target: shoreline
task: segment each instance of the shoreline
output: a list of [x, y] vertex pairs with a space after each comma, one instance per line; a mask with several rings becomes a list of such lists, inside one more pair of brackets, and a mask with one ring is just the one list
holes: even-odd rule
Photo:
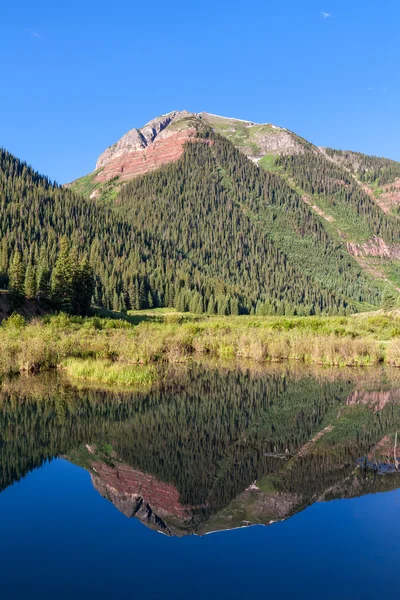
[[25, 372], [33, 373], [56, 369], [66, 370], [70, 376], [109, 384], [148, 385], [157, 379], [156, 365], [184, 363], [196, 356], [264, 364], [292, 362], [299, 364], [332, 367], [400, 366], [400, 317], [389, 315], [346, 317], [217, 317], [183, 315], [149, 316], [148, 313], [138, 317], [136, 324], [120, 319], [101, 318], [97, 316], [83, 318], [62, 314], [40, 317], [27, 322], [19, 315], [13, 315], [0, 326], [0, 375], [10, 375]]

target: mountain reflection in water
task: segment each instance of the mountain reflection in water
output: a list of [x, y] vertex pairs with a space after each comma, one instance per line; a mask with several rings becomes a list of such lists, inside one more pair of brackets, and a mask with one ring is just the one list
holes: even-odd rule
[[286, 519], [314, 502], [353, 497], [400, 487], [397, 466], [400, 455], [397, 432], [400, 428], [400, 379], [394, 371], [292, 371], [286, 367], [243, 369], [209, 365], [205, 367], [195, 363], [190, 367], [167, 372], [159, 386], [150, 392], [138, 393], [76, 388], [58, 377], [19, 378], [2, 384], [0, 392], [0, 492], [49, 459], [60, 455], [89, 471], [94, 488], [128, 518], [135, 517], [146, 525], [169, 535], [205, 534], [211, 532]]

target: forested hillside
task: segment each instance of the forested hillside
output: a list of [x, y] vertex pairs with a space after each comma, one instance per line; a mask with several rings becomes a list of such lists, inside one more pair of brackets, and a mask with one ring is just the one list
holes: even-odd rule
[[[350, 239], [368, 240], [375, 234], [389, 243], [399, 242], [399, 223], [396, 218], [385, 214], [378, 205], [357, 182], [341, 160], [335, 161], [326, 160], [324, 154], [315, 152], [307, 147], [303, 154], [288, 156], [280, 156], [275, 163], [285, 171], [302, 190], [312, 195], [315, 199], [342, 227], [350, 235]], [[380, 177], [376, 171], [374, 176], [372, 171], [363, 169], [360, 174], [363, 178], [372, 177]], [[389, 177], [389, 171], [384, 170], [381, 176], [385, 178]], [[329, 156], [337, 156], [338, 152], [326, 151]], [[392, 161], [396, 167], [400, 171], [400, 165]]]
[[[174, 305], [178, 310], [222, 315], [247, 313], [288, 315], [345, 314], [380, 305], [386, 284], [370, 276], [347, 250], [346, 241], [355, 239], [361, 243], [375, 236], [394, 247], [399, 241], [399, 221], [394, 215], [386, 214], [357, 180], [397, 181], [397, 162], [377, 160], [373, 162], [334, 151], [320, 151], [300, 138], [272, 126], [240, 125], [231, 136], [231, 123], [212, 128], [206, 119], [178, 114], [169, 139], [162, 129], [162, 119], [154, 120], [161, 141], [151, 142], [152, 128], [143, 128], [147, 133], [153, 158], [151, 170], [115, 188], [113, 179], [104, 182], [105, 196], [89, 194], [83, 197], [75, 191], [84, 184], [62, 188], [37, 173], [4, 150], [0, 151], [0, 288], [8, 288], [16, 301], [24, 295], [48, 303], [54, 308], [86, 314], [91, 301], [100, 306], [120, 311]], [[246, 137], [246, 143], [255, 152], [267, 148], [284, 143], [292, 151], [250, 160], [236, 146], [236, 138], [241, 139], [248, 128], [253, 138]], [[158, 148], [162, 147], [163, 161], [178, 127], [179, 151], [170, 162], [155, 168]], [[131, 155], [125, 147], [117, 159], [118, 165]], [[319, 211], [302, 194], [310, 194]], [[187, 122], [191, 136], [182, 138]], [[329, 212], [331, 220], [324, 218], [323, 208]]]
[[[167, 278], [170, 273], [178, 274], [178, 265], [187, 273], [196, 273], [197, 269], [166, 241], [154, 239], [149, 233], [135, 230], [130, 224], [116, 216], [111, 209], [83, 199], [70, 190], [61, 188], [38, 174], [3, 149], [0, 154], [0, 286], [5, 288], [14, 286], [19, 293], [34, 297], [44, 291], [42, 285], [46, 285], [46, 294], [51, 295], [57, 285], [55, 268], [58, 256], [63, 254], [70, 272], [73, 265], [89, 263], [94, 272], [94, 285], [93, 298], [96, 303], [108, 308], [123, 309], [130, 292], [141, 307], [159, 301], [157, 289], [149, 287], [148, 274], [155, 274], [159, 268]], [[71, 253], [65, 249], [60, 252], [63, 239], [69, 243]], [[74, 273], [68, 272], [67, 277], [71, 278]]]
[[282, 178], [259, 169], [245, 157], [225, 138], [212, 134], [212, 144], [189, 143], [180, 161], [133, 180], [121, 189], [118, 204], [118, 211], [141, 229], [149, 228], [157, 236], [172, 240], [196, 264], [202, 264], [207, 271], [210, 279], [219, 276], [231, 281], [240, 296], [247, 294], [259, 312], [291, 312], [310, 314], [321, 311], [336, 312], [345, 311], [352, 302], [379, 303], [380, 289], [361, 272], [357, 264], [337, 242], [331, 240], [322, 222]]
[[326, 149], [327, 154], [336, 161], [355, 174], [363, 182], [375, 184], [381, 186], [392, 183], [398, 178], [400, 178], [400, 163], [396, 161], [388, 159], [382, 157], [370, 156], [357, 152], [328, 149]]

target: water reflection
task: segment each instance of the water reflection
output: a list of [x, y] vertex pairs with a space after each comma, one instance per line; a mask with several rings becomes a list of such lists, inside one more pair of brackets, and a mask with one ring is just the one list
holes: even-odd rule
[[284, 367], [249, 369], [194, 364], [190, 367], [168, 372], [156, 389], [146, 394], [77, 388], [58, 377], [21, 378], [2, 384], [0, 395], [0, 492], [44, 462], [60, 455], [89, 471], [94, 488], [126, 516], [138, 518], [148, 526], [170, 535], [199, 534], [285, 519], [315, 502], [399, 488], [397, 467], [400, 453], [396, 433], [400, 428], [400, 378], [395, 371], [294, 371]]

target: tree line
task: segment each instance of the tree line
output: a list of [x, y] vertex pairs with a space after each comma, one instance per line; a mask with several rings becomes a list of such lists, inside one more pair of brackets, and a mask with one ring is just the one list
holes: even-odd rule
[[30, 256], [27, 263], [23, 261], [20, 251], [16, 248], [9, 263], [8, 254], [5, 242], [1, 244], [0, 267], [0, 274], [7, 283], [10, 294], [12, 308], [17, 308], [25, 296], [29, 300], [36, 299], [40, 304], [70, 313], [81, 315], [87, 315], [90, 309], [94, 288], [94, 277], [92, 268], [87, 257], [80, 258], [76, 249], [70, 249], [67, 238], [61, 238], [59, 251], [52, 269], [50, 269], [45, 253], [41, 253], [37, 262]]
[[[338, 212], [346, 221], [349, 227], [353, 229], [355, 234], [367, 237], [377, 235], [383, 238], [387, 243], [397, 243], [400, 235], [398, 222], [395, 218], [385, 214], [372, 198], [365, 192], [341, 163], [327, 160], [323, 155], [307, 148], [303, 153], [295, 155], [278, 157], [276, 164], [284, 169], [300, 188], [308, 193], [324, 199], [333, 213]], [[327, 154], [331, 156], [337, 156], [331, 151]], [[363, 172], [368, 174], [368, 170]]]
[[386, 158], [366, 155], [358, 152], [346, 151], [326, 148], [326, 151], [328, 155], [353, 172], [357, 178], [364, 182], [381, 186], [389, 184], [400, 178], [400, 162]]
[[[326, 228], [282, 178], [265, 172], [247, 159], [225, 138], [206, 132], [207, 143], [197, 142], [188, 144], [181, 159], [123, 185], [116, 204], [87, 199], [77, 195], [70, 187], [60, 187], [39, 174], [4, 150], [0, 150], [0, 288], [9, 288], [16, 299], [24, 294], [28, 297], [48, 298], [58, 307], [83, 314], [87, 311], [89, 292], [95, 305], [119, 311], [171, 306], [183, 311], [213, 314], [347, 314], [355, 310], [355, 302], [379, 304], [380, 288], [363, 274], [357, 264], [329, 234]], [[60, 257], [64, 257], [64, 277], [58, 274]], [[71, 258], [66, 266], [66, 244]]]

